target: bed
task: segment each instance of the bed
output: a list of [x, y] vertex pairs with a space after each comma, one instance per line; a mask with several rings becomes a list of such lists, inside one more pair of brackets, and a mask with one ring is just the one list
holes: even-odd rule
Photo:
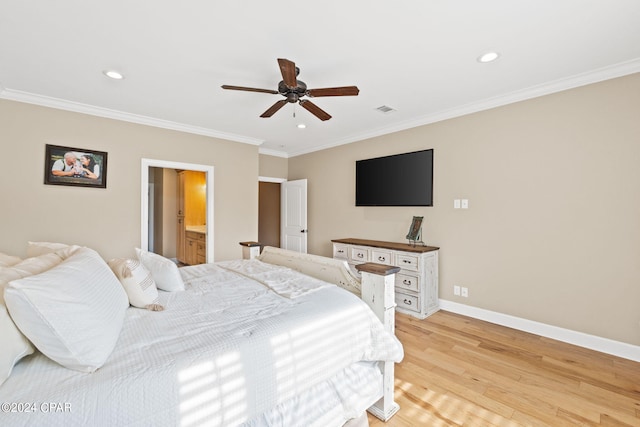
[[[184, 290], [158, 291], [148, 309], [129, 306], [132, 296], [128, 296], [121, 316], [101, 301], [117, 301], [111, 305], [121, 306], [122, 295], [105, 282], [113, 283], [113, 270], [89, 248], [65, 248], [54, 252], [62, 261], [40, 273], [5, 282], [5, 304], [12, 319], [38, 350], [16, 362], [0, 389], [0, 425], [15, 426], [45, 425], [50, 426], [118, 425], [127, 426], [341, 426], [359, 417], [373, 405], [392, 405], [393, 363], [402, 360], [404, 350], [394, 335], [388, 307], [381, 306], [378, 315], [356, 295], [382, 291], [364, 291], [340, 261], [268, 248], [259, 258], [220, 262], [176, 269]], [[164, 263], [144, 262], [144, 254], [138, 253], [142, 268], [158, 285], [176, 272]], [[71, 336], [69, 343], [49, 345], [51, 329], [43, 343], [42, 329], [46, 327]], [[93, 302], [85, 307], [65, 295], [85, 293]], [[80, 315], [70, 316], [51, 307], [72, 304]], [[391, 410], [382, 408], [382, 417], [389, 418]], [[23, 314], [39, 304], [38, 313]], [[42, 292], [50, 292], [49, 299], [39, 300]], [[387, 278], [379, 274], [382, 285]]]

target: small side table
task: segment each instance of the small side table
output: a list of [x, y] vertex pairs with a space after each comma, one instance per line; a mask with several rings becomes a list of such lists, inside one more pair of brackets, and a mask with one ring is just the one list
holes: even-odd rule
[[238, 242], [242, 247], [243, 259], [253, 259], [260, 255], [260, 249], [261, 245], [259, 242], [251, 241], [245, 242]]

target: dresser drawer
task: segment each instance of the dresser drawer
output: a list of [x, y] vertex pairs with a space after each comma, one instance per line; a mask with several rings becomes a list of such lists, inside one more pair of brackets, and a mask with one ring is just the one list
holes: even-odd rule
[[388, 265], [392, 265], [392, 254], [390, 251], [386, 251], [377, 249], [372, 249], [371, 252], [371, 262]]
[[400, 272], [396, 274], [395, 281], [395, 287], [399, 289], [403, 289], [415, 292], [419, 292], [420, 288], [420, 277]]
[[396, 261], [395, 265], [403, 269], [407, 270], [418, 271], [418, 257], [410, 254], [398, 253], [396, 256]]
[[360, 263], [369, 262], [370, 258], [369, 257], [369, 249], [360, 247], [351, 247], [349, 254], [349, 260], [356, 263]]
[[333, 258], [347, 260], [348, 258], [348, 246], [344, 245], [336, 244], [334, 244], [333, 249]]
[[395, 300], [397, 307], [403, 309], [416, 312], [420, 312], [419, 296], [410, 295], [396, 292], [395, 296]]

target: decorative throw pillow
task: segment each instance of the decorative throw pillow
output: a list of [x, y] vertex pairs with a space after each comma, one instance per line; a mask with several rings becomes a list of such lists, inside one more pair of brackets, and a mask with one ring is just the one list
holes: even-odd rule
[[138, 258], [146, 269], [150, 271], [158, 289], [170, 292], [181, 291], [185, 289], [183, 280], [176, 264], [169, 259], [157, 254], [136, 248], [136, 253]]
[[13, 280], [19, 279], [43, 272], [57, 265], [63, 261], [63, 257], [56, 253], [51, 253], [36, 257], [26, 259], [11, 267], [0, 267], [0, 343], [2, 343], [2, 349], [0, 352], [0, 386], [9, 376], [13, 368], [18, 361], [25, 356], [33, 353], [34, 349], [31, 343], [19, 330], [10, 316], [5, 305], [4, 294], [5, 289], [9, 282]]
[[88, 248], [80, 248], [68, 258], [49, 270], [37, 275], [11, 281], [5, 291], [5, 302], [9, 312], [15, 323], [25, 336], [44, 354], [53, 360], [68, 368], [84, 372], [92, 372], [103, 365], [115, 347], [123, 322], [126, 310], [129, 306], [127, 296], [114, 274], [97, 252]]
[[18, 263], [21, 261], [21, 258], [2, 253], [0, 253], [0, 267], [9, 267]]
[[130, 304], [135, 307], [151, 309], [157, 311], [158, 301], [158, 293], [156, 285], [150, 273], [142, 264], [138, 259], [112, 259], [108, 264], [120, 282], [128, 296]]

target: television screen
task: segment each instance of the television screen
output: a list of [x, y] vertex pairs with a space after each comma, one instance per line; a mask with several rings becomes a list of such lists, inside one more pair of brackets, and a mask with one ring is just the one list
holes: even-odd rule
[[356, 206], [433, 206], [433, 149], [356, 161]]

